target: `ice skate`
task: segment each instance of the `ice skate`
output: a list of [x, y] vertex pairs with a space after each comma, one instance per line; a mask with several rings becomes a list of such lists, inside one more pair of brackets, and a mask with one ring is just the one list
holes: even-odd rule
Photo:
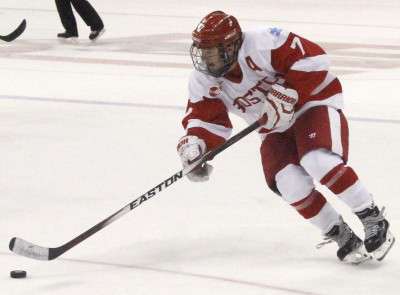
[[319, 248], [326, 244], [330, 243], [334, 241], [338, 244], [339, 248], [337, 251], [337, 257], [342, 261], [348, 263], [355, 264], [359, 264], [371, 259], [372, 259], [372, 256], [366, 252], [362, 241], [340, 217], [340, 223], [333, 226], [333, 227], [325, 236], [325, 241], [317, 245], [317, 248]]
[[72, 33], [65, 31], [67, 32], [57, 34], [57, 37], [60, 41], [68, 43], [77, 43], [78, 38], [78, 34], [76, 33]]
[[104, 34], [105, 31], [104, 26], [102, 29], [96, 30], [92, 30], [89, 36], [89, 39], [94, 42], [95, 41], [103, 34]]
[[373, 254], [374, 258], [379, 261], [383, 260], [395, 242], [395, 238], [389, 230], [389, 222], [385, 219], [383, 214], [385, 209], [385, 206], [380, 211], [377, 206], [373, 206], [372, 208], [368, 208], [360, 212], [355, 213], [360, 219], [364, 226], [365, 236], [364, 244], [367, 251]]

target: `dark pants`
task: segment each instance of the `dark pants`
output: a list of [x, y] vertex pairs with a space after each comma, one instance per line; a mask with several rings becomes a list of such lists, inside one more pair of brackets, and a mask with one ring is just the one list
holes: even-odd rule
[[55, 0], [58, 12], [60, 16], [61, 21], [66, 31], [72, 34], [78, 35], [77, 25], [76, 20], [74, 16], [71, 4], [81, 17], [88, 26], [90, 26], [91, 30], [98, 30], [103, 29], [104, 25], [100, 17], [93, 7], [88, 1], [84, 0]]

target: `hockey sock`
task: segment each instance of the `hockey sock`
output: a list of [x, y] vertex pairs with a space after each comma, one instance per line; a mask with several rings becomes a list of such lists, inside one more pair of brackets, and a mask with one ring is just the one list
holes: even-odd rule
[[354, 170], [350, 167], [343, 164], [343, 163], [336, 166], [323, 177], [320, 182], [328, 188], [335, 194], [353, 210], [353, 212], [357, 212], [363, 210], [368, 207], [370, 207], [373, 202], [372, 196], [371, 195], [359, 179], [357, 175]]

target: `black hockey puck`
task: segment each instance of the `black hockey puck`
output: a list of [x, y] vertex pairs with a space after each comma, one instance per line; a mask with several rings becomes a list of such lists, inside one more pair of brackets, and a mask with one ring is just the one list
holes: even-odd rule
[[11, 279], [12, 278], [26, 278], [27, 274], [27, 272], [23, 270], [14, 270], [10, 272]]

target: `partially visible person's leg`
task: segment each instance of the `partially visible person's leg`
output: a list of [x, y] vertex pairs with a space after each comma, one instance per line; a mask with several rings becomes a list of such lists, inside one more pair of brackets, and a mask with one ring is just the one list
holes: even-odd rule
[[70, 0], [55, 0], [56, 5], [59, 16], [62, 24], [65, 29], [65, 33], [58, 34], [58, 37], [63, 38], [78, 37], [78, 33], [76, 20], [73, 13], [71, 5]]
[[104, 24], [101, 18], [97, 12], [90, 3], [86, 0], [71, 0], [71, 2], [75, 9], [79, 14], [86, 24], [87, 25], [91, 28], [91, 33], [89, 37], [92, 41], [98, 38], [104, 31]]

